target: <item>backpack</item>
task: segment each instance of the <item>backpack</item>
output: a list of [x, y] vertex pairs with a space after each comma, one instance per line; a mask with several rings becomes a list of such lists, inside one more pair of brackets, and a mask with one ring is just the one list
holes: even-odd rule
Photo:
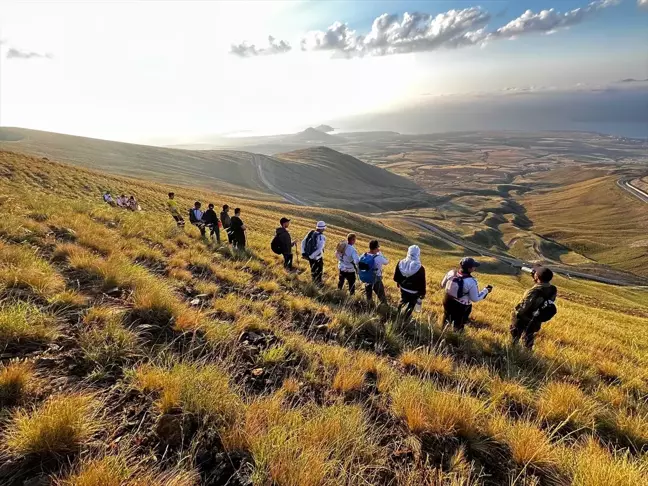
[[281, 242], [279, 238], [279, 235], [275, 235], [275, 236], [272, 240], [270, 245], [272, 252], [278, 255], [282, 254], [282, 247]]
[[347, 241], [342, 240], [338, 243], [336, 247], [336, 254], [339, 259], [342, 259], [345, 255], [348, 245]]
[[305, 258], [309, 258], [317, 250], [318, 242], [318, 233], [312, 229], [308, 234], [304, 246], [304, 251], [302, 255]]
[[541, 307], [533, 313], [533, 319], [537, 322], [543, 323], [548, 321], [552, 319], [557, 313], [557, 308], [553, 300], [545, 300]]
[[359, 277], [362, 282], [367, 284], [371, 284], [375, 283], [377, 269], [375, 263], [375, 255], [369, 253], [365, 253], [359, 260]]
[[190, 208], [192, 209], [189, 209], [189, 219], [191, 223], [194, 223], [198, 221], [196, 217], [194, 212], [194, 208]]
[[458, 300], [465, 295], [464, 292], [464, 277], [457, 275], [451, 279], [446, 285], [446, 292], [449, 296], [454, 298]]

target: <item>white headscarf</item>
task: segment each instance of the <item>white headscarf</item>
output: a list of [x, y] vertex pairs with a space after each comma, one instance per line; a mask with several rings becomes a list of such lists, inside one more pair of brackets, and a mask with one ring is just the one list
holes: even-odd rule
[[420, 256], [420, 249], [417, 245], [413, 245], [408, 248], [408, 252], [407, 257], [399, 262], [399, 269], [402, 275], [407, 278], [413, 275], [418, 272], [421, 267]]

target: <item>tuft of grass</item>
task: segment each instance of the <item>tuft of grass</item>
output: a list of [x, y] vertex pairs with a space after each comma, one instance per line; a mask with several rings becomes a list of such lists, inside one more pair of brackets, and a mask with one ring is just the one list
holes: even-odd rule
[[432, 349], [416, 349], [418, 350], [404, 352], [400, 357], [401, 364], [405, 367], [412, 367], [427, 375], [447, 376], [451, 376], [453, 369], [453, 361], [450, 357], [435, 353]]
[[511, 421], [501, 414], [492, 418], [489, 422], [489, 432], [507, 446], [514, 462], [521, 467], [532, 466], [537, 469], [546, 470], [554, 468], [558, 462], [558, 457], [549, 437], [541, 427], [542, 424], [525, 420]]
[[48, 299], [48, 303], [56, 309], [64, 310], [65, 309], [73, 309], [83, 307], [89, 302], [87, 297], [73, 290], [66, 290], [56, 294]]
[[259, 361], [260, 365], [265, 366], [272, 366], [284, 362], [287, 358], [289, 354], [289, 351], [286, 346], [282, 345], [275, 345], [266, 349], [260, 353], [259, 357]]
[[451, 392], [437, 389], [434, 384], [411, 378], [402, 381], [391, 390], [392, 410], [394, 414], [404, 420], [410, 430], [417, 434], [427, 433], [442, 436], [452, 436], [473, 437], [479, 434], [482, 428], [487, 404], [477, 399], [459, 392]]
[[14, 455], [27, 455], [32, 454], [43, 455], [68, 453], [79, 449], [84, 443], [92, 438], [102, 427], [102, 422], [99, 416], [100, 405], [92, 395], [79, 393], [58, 395], [51, 397], [38, 407], [31, 410], [20, 410], [13, 414], [5, 434], [5, 440], [7, 451]]
[[131, 357], [137, 354], [138, 347], [138, 339], [135, 333], [123, 327], [120, 314], [114, 312], [101, 316], [102, 310], [96, 310], [86, 315], [86, 324], [79, 337], [79, 344], [86, 360], [102, 368], [109, 368], [118, 367]]
[[186, 471], [176, 468], [164, 472], [160, 472], [135, 461], [126, 454], [122, 453], [117, 455], [110, 455], [97, 458], [83, 459], [73, 472], [66, 476], [57, 478], [54, 482], [54, 486], [195, 486], [199, 483], [198, 473], [191, 471]]
[[628, 453], [622, 453], [612, 454], [608, 451], [594, 438], [589, 438], [576, 454], [570, 451], [567, 460], [573, 473], [572, 486], [636, 486], [644, 484], [648, 473], [648, 463], [632, 459]]
[[21, 402], [24, 397], [28, 394], [34, 383], [35, 377], [34, 371], [32, 363], [25, 361], [14, 361], [8, 363], [0, 368], [0, 407], [7, 406], [11, 406]]
[[596, 402], [585, 394], [582, 390], [575, 385], [565, 382], [549, 382], [540, 392], [537, 403], [537, 407], [539, 415], [549, 422], [558, 423], [564, 422], [571, 423], [578, 426], [593, 427], [598, 408]]
[[16, 288], [29, 289], [42, 297], [48, 297], [64, 290], [66, 281], [48, 263], [38, 256], [37, 252], [25, 245], [11, 245], [0, 241], [0, 288]]
[[240, 418], [245, 409], [245, 405], [230, 384], [229, 376], [217, 365], [177, 364], [169, 368], [161, 368], [148, 365], [139, 367], [134, 374], [135, 385], [144, 391], [153, 391], [159, 396], [157, 405], [163, 414], [179, 409], [202, 417], [222, 429], [226, 429], [234, 425]]
[[58, 334], [55, 324], [54, 318], [49, 315], [42, 312], [38, 307], [22, 302], [0, 306], [0, 346], [5, 346], [11, 344], [17, 344], [30, 342], [35, 343], [41, 343], [48, 342], [54, 339]]

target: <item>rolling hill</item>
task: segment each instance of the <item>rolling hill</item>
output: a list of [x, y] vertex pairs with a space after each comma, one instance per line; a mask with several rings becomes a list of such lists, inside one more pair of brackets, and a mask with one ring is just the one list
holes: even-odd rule
[[[183, 187], [177, 190], [178, 203], [185, 209], [196, 199], [240, 206], [248, 229], [248, 249], [237, 250], [201, 239], [196, 227], [177, 228], [165, 208], [165, 193], [176, 187], [110, 174], [0, 150], [0, 458], [0, 485], [108, 486], [268, 486], [470, 486], [533, 485], [630, 486], [644, 484], [648, 443], [648, 304], [645, 291], [556, 277], [559, 294], [557, 317], [543, 326], [532, 353], [511, 344], [508, 332], [511, 309], [531, 283], [531, 278], [486, 257], [479, 271], [480, 284], [494, 284], [494, 293], [474, 306], [473, 320], [460, 335], [440, 323], [442, 294], [437, 283], [465, 252], [452, 248], [436, 249], [415, 229], [339, 210], [303, 207]], [[429, 280], [422, 312], [411, 322], [402, 322], [394, 308], [400, 293], [390, 277], [384, 279], [390, 306], [376, 308], [336, 290], [337, 275], [332, 245], [350, 231], [357, 232], [359, 250], [377, 237], [390, 262], [384, 270], [388, 277], [410, 244], [419, 244]], [[287, 273], [268, 246], [280, 216], [291, 217], [291, 235], [300, 240], [319, 217], [328, 221], [324, 286], [314, 288], [302, 260], [299, 273]], [[132, 212], [107, 206], [98, 195], [103, 187], [126, 188], [138, 196], [144, 211]]]
[[[353, 157], [322, 147], [302, 150], [273, 157], [244, 151], [224, 150], [184, 150], [132, 144], [15, 128], [0, 128], [0, 148], [129, 176], [135, 176], [158, 182], [170, 182], [232, 193], [244, 191], [252, 197], [263, 199], [283, 198], [289, 201], [370, 212], [411, 208], [428, 204], [430, 198], [413, 182], [380, 168], [369, 165]], [[309, 133], [315, 133], [318, 137], [331, 138], [336, 136], [310, 129], [296, 136], [310, 138]]]

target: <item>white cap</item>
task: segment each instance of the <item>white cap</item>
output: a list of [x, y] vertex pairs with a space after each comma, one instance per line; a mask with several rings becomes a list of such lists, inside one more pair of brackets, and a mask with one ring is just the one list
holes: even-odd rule
[[326, 229], [326, 223], [323, 221], [318, 221], [316, 227], [316, 229]]

